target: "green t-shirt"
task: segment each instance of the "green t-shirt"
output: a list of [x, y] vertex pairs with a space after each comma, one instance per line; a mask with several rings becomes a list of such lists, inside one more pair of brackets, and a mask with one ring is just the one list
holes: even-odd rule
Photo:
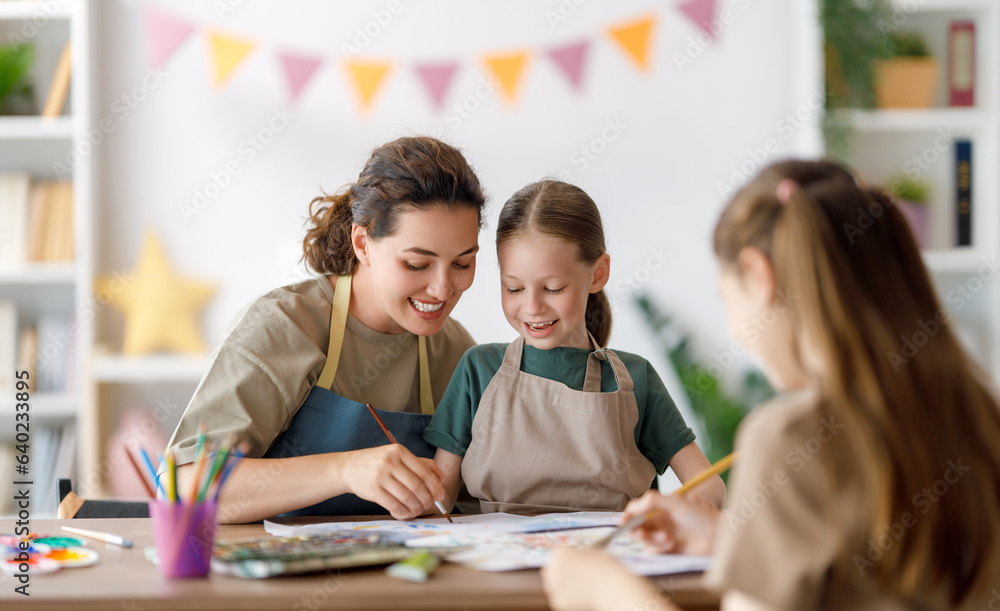
[[[501, 366], [507, 344], [482, 344], [469, 349], [463, 355], [424, 435], [427, 443], [463, 457], [472, 441], [472, 424], [481, 399], [488, 385]], [[663, 473], [676, 453], [695, 439], [694, 433], [686, 424], [660, 378], [650, 363], [640, 356], [615, 350], [632, 377], [639, 413], [635, 434], [636, 444], [641, 453], [652, 462], [658, 473]], [[525, 344], [520, 371], [560, 382], [577, 391], [583, 390], [589, 350], [560, 347], [544, 351]], [[618, 390], [610, 361], [601, 361], [601, 392], [612, 392]]]

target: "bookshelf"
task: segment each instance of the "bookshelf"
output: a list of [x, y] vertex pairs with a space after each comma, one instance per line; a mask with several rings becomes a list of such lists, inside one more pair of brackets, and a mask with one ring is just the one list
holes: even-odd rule
[[[845, 109], [834, 111], [833, 120], [850, 128], [847, 161], [861, 170], [865, 181], [886, 186], [895, 175], [910, 174], [931, 185], [928, 207], [928, 230], [924, 247], [924, 261], [961, 338], [996, 380], [1000, 382], [1000, 273], [995, 269], [1000, 260], [1000, 176], [994, 171], [1000, 164], [1000, 4], [993, 0], [925, 0], [919, 3], [893, 0], [900, 30], [922, 34], [940, 67], [934, 105], [928, 109], [873, 110]], [[961, 20], [975, 23], [974, 106], [950, 107], [948, 51], [950, 24]], [[972, 229], [970, 246], [957, 246], [955, 142], [962, 140], [972, 142]]]
[[[0, 300], [13, 305], [15, 313], [12, 335], [0, 332], [1, 349], [15, 351], [16, 364], [29, 362], [38, 369], [30, 395], [32, 506], [32, 518], [56, 515], [56, 478], [73, 475], [78, 462], [78, 431], [86, 426], [84, 412], [89, 348], [92, 344], [92, 327], [85, 311], [92, 295], [92, 253], [91, 248], [93, 164], [90, 156], [79, 156], [67, 174], [54, 164], [65, 162], [68, 152], [77, 149], [91, 125], [91, 3], [87, 0], [51, 0], [47, 2], [10, 0], [0, 3], [0, 44], [28, 42], [34, 47], [34, 61], [28, 77], [34, 93], [34, 114], [0, 117], [0, 173], [26, 173], [32, 185], [59, 179], [72, 184], [72, 205], [61, 209], [60, 217], [72, 219], [59, 228], [67, 233], [59, 238], [68, 247], [59, 260], [30, 260], [26, 250], [23, 258], [8, 250], [0, 264]], [[72, 73], [68, 98], [55, 117], [40, 117], [50, 92], [59, 57], [67, 43], [71, 43]], [[8, 484], [14, 467], [5, 463], [14, 457], [9, 445], [14, 436], [14, 389], [0, 389], [0, 466]], [[37, 329], [37, 357], [24, 357], [19, 338], [26, 329]], [[8, 493], [0, 481], [0, 515], [9, 515]], [[45, 377], [57, 387], [40, 388]], [[45, 223], [43, 234], [55, 225]], [[13, 226], [6, 230], [24, 232]]]

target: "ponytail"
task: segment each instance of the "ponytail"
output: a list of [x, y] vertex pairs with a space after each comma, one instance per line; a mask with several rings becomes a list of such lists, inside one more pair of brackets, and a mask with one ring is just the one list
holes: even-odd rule
[[349, 275], [353, 273], [358, 260], [354, 251], [352, 241], [352, 225], [353, 219], [350, 190], [348, 189], [333, 195], [326, 195], [314, 198], [310, 203], [309, 210], [311, 225], [303, 241], [304, 259], [311, 268], [320, 273], [330, 275]]
[[591, 293], [588, 297], [587, 305], [585, 313], [585, 319], [587, 331], [593, 336], [599, 347], [605, 347], [609, 341], [612, 320], [610, 303], [604, 290], [595, 293]]

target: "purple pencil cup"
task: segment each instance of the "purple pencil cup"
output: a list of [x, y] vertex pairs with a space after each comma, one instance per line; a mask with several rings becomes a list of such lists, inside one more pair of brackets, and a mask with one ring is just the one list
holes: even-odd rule
[[149, 500], [149, 507], [158, 559], [159, 570], [164, 577], [171, 578], [200, 577], [205, 576], [209, 573], [216, 528], [216, 516], [217, 504], [213, 501], [198, 504], [176, 503], [159, 500]]

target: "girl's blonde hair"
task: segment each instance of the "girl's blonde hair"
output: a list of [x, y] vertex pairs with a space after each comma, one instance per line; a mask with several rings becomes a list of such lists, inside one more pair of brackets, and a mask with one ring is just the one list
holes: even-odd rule
[[[593, 265], [606, 251], [603, 227], [600, 213], [594, 201], [580, 187], [560, 181], [543, 180], [525, 186], [509, 198], [502, 208], [498, 221], [496, 243], [498, 250], [503, 244], [522, 232], [532, 230], [576, 245], [578, 260], [587, 265]], [[605, 291], [589, 294], [585, 315], [586, 328], [600, 346], [606, 346], [611, 331], [611, 307]]]
[[[859, 485], [866, 503], [863, 536], [845, 546], [840, 561], [853, 569], [859, 554], [882, 587], [906, 599], [930, 586], [947, 587], [953, 605], [982, 590], [996, 573], [1000, 528], [1000, 408], [984, 382], [987, 376], [960, 345], [937, 298], [904, 216], [882, 190], [860, 188], [850, 172], [830, 162], [792, 162], [772, 165], [733, 197], [715, 228], [714, 249], [722, 264], [738, 270], [738, 254], [746, 247], [758, 248], [773, 264], [775, 286], [798, 296], [790, 308], [799, 360], [819, 390], [821, 415], [843, 423], [846, 434], [836, 436], [821, 452], [836, 491]], [[898, 540], [874, 562], [864, 550], [902, 520], [908, 525]], [[920, 495], [963, 466], [969, 469], [936, 501], [914, 506]]]

